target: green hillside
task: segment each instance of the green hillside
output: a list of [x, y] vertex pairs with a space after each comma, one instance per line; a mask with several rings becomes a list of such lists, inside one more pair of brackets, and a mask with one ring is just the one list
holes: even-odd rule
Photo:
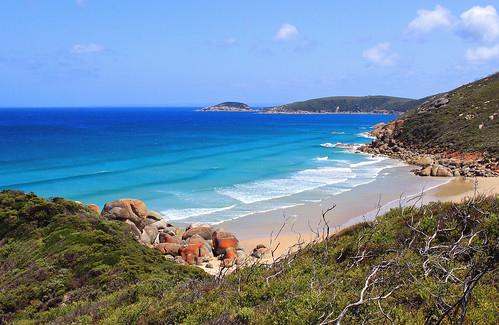
[[403, 112], [418, 106], [423, 101], [405, 98], [385, 96], [366, 96], [362, 97], [346, 96], [338, 96], [336, 97], [326, 97], [297, 102], [292, 103], [267, 109], [268, 112], [297, 112], [301, 111], [308, 112], [334, 112], [343, 113], [348, 112], [361, 113], [359, 112], [396, 113]]
[[[162, 291], [171, 289], [189, 279], [205, 277], [204, 272], [190, 267], [182, 267], [167, 261], [156, 251], [146, 247], [133, 240], [125, 223], [105, 220], [97, 214], [80, 204], [62, 199], [48, 201], [31, 194], [26, 195], [20, 192], [5, 191], [0, 193], [0, 324], [22, 319], [45, 323], [50, 320], [56, 320], [61, 324], [67, 324], [75, 321], [84, 322], [94, 319], [105, 318], [112, 322], [128, 319], [127, 313], [142, 307], [148, 301], [141, 298], [141, 292], [154, 292], [160, 295]], [[130, 306], [130, 310], [124, 310]]]
[[140, 245], [132, 239], [123, 223], [105, 220], [78, 204], [61, 199], [46, 201], [33, 195], [5, 191], [0, 194], [0, 322], [29, 324], [33, 323], [64, 324], [74, 323], [131, 324], [315, 324], [339, 319], [345, 324], [372, 323], [376, 324], [389, 323], [457, 323], [461, 320], [468, 324], [494, 324], [499, 316], [497, 305], [499, 300], [497, 264], [498, 257], [499, 201], [498, 197], [478, 198], [461, 204], [439, 203], [419, 208], [396, 209], [378, 218], [377, 222], [363, 223], [344, 230], [323, 242], [312, 245], [272, 266], [252, 265], [219, 280], [202, 275], [197, 269], [172, 264], [151, 249]]
[[448, 150], [467, 152], [488, 152], [497, 158], [499, 153], [499, 72], [487, 77], [455, 89], [446, 94], [436, 96], [416, 109], [408, 112], [401, 117], [405, 122], [400, 130], [396, 133], [395, 138], [406, 145], [420, 149], [437, 151]]

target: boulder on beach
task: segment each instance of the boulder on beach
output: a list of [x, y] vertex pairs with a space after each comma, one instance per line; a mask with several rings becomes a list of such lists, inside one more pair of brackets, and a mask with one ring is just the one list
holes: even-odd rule
[[214, 257], [213, 254], [211, 243], [207, 241], [199, 235], [197, 234], [189, 238], [186, 244], [181, 246], [179, 251], [182, 257], [186, 263], [191, 265], [209, 261], [210, 259]]
[[159, 234], [159, 232], [157, 228], [151, 225], [146, 225], [142, 231], [140, 238], [141, 242], [142, 242], [147, 245], [150, 245], [156, 242], [156, 240]]
[[228, 247], [225, 251], [223, 255], [222, 266], [225, 267], [230, 267], [234, 265], [236, 261], [237, 257], [237, 252], [235, 248], [233, 247]]
[[187, 240], [188, 245], [197, 245], [199, 249], [198, 256], [198, 257], [207, 258], [212, 258], [214, 257], [212, 249], [212, 243], [208, 241], [203, 238], [199, 235], [195, 235], [191, 237], [190, 237], [188, 241]]
[[129, 220], [125, 220], [125, 223], [129, 225], [130, 229], [130, 231], [132, 235], [136, 240], [140, 240], [141, 234], [141, 232], [134, 223]]
[[144, 202], [134, 199], [122, 199], [106, 203], [101, 213], [101, 215], [110, 219], [123, 221], [128, 220], [134, 223], [140, 231], [145, 228], [147, 218], [158, 221], [161, 220], [161, 216], [156, 212], [148, 210]]
[[154, 249], [155, 249], [161, 252], [162, 254], [174, 256], [180, 256], [180, 252], [181, 245], [173, 243], [160, 243], [154, 245]]
[[159, 242], [162, 243], [172, 243], [181, 244], [182, 242], [182, 240], [178, 237], [169, 233], [164, 232], [160, 232], [159, 235]]
[[232, 248], [235, 250], [238, 246], [239, 242], [235, 235], [229, 232], [221, 231], [219, 231], [214, 233], [213, 238], [213, 244], [215, 256], [218, 256], [224, 254], [228, 248]]
[[431, 167], [430, 176], [443, 177], [449, 177], [453, 176], [453, 174], [451, 170], [447, 167], [445, 167], [441, 165], [432, 165]]
[[183, 240], [186, 240], [191, 237], [195, 235], [200, 235], [203, 239], [212, 241], [213, 233], [214, 231], [212, 227], [207, 225], [202, 225], [204, 226], [196, 226], [188, 228], [183, 234], [182, 237]]

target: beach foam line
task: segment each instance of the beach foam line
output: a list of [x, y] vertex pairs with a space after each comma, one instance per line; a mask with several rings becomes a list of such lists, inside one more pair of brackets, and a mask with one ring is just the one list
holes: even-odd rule
[[380, 157], [379, 156], [372, 158], [373, 157], [369, 157], [367, 161], [360, 162], [356, 163], [350, 164], [350, 167], [354, 168], [359, 167], [366, 166], [379, 163], [384, 161], [388, 159], [389, 158], [384, 157]]
[[197, 208], [175, 209], [169, 209], [160, 211], [161, 215], [167, 220], [180, 220], [200, 216], [204, 216], [219, 212], [226, 211], [236, 207], [236, 205], [231, 205], [231, 206], [216, 208]]
[[362, 133], [357, 133], [356, 136], [357, 136], [370, 139], [376, 139], [376, 137], [371, 136], [369, 132], [360, 132]]
[[222, 220], [214, 221], [212, 221], [194, 222], [193, 225], [208, 224], [212, 225], [216, 225], [229, 221], [231, 221], [257, 214], [272, 212], [273, 211], [286, 209], [295, 207], [305, 205], [304, 203], [296, 203], [298, 204], [286, 205], [278, 206], [271, 208], [262, 210], [258, 210], [244, 213], [240, 215], [235, 216], [231, 218]]
[[239, 201], [245, 204], [250, 204], [289, 196], [329, 185], [345, 182], [349, 179], [356, 177], [351, 168], [343, 167], [322, 167], [318, 168], [302, 170], [293, 174], [287, 178], [282, 178], [263, 180], [242, 184], [238, 184], [225, 188], [216, 189], [217, 193]]

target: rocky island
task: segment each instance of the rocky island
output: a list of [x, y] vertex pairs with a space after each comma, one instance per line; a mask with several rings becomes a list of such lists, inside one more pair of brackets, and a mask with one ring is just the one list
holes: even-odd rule
[[244, 103], [238, 102], [224, 102], [219, 104], [203, 108], [198, 111], [205, 112], [254, 112], [255, 110], [253, 109], [248, 105]]

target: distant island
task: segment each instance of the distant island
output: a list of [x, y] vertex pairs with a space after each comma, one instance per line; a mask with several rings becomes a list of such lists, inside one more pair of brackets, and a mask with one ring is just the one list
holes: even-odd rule
[[253, 109], [248, 105], [244, 103], [238, 102], [224, 102], [216, 105], [203, 108], [198, 111], [207, 112], [254, 112], [255, 110]]
[[335, 96], [333, 97], [326, 97], [291, 103], [267, 108], [261, 112], [265, 114], [336, 114], [360, 113], [383, 114], [395, 114], [402, 113], [418, 106], [424, 102], [427, 98], [419, 99], [415, 99], [387, 96]]

